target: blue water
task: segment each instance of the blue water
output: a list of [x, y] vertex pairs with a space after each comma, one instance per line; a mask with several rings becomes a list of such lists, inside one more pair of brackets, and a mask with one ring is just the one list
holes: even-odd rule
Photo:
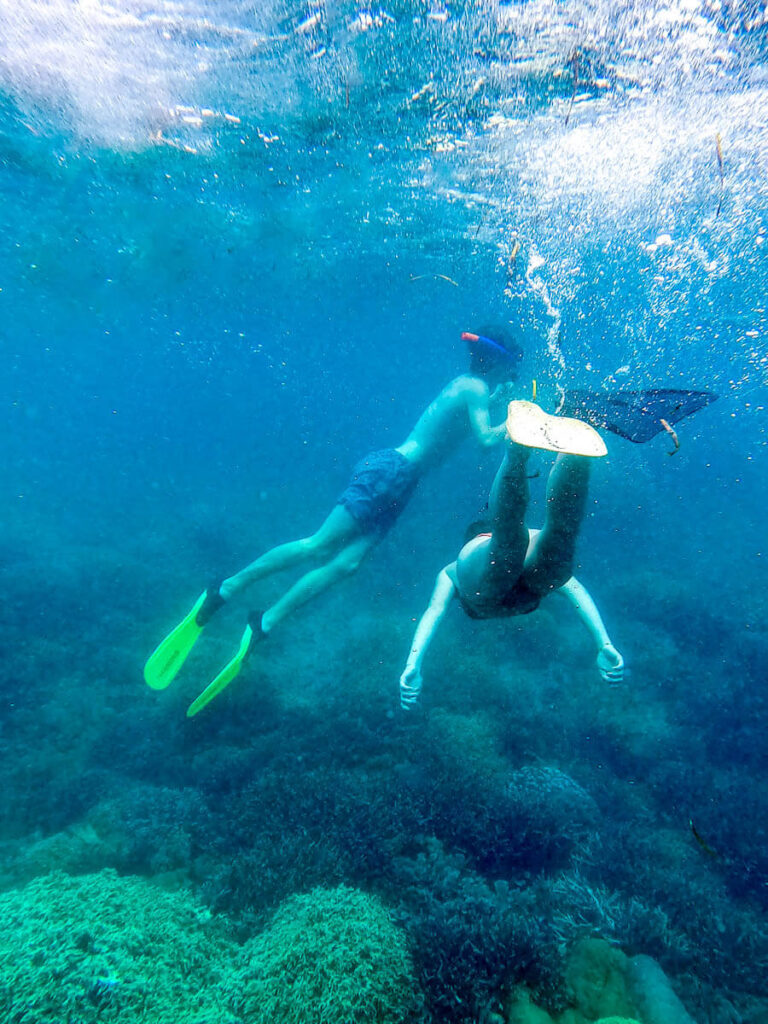
[[[660, 961], [697, 1021], [768, 1021], [766, 788], [765, 411], [768, 400], [767, 14], [761, 3], [659, 2], [326, 2], [66, 4], [8, 4], [0, 13], [0, 429], [3, 439], [2, 524], [4, 793], [0, 871], [5, 889], [57, 867], [75, 874], [107, 867], [182, 884], [253, 932], [286, 895], [342, 881], [383, 896], [407, 934], [431, 1019], [475, 1020], [511, 975], [557, 1006], [556, 950], [586, 930]], [[422, 716], [404, 722], [396, 692], [412, 629], [440, 567], [455, 556], [465, 525], [485, 502], [497, 456], [467, 447], [425, 480], [403, 519], [356, 576], [280, 628], [267, 654], [194, 722], [184, 719], [185, 706], [235, 650], [245, 612], [230, 609], [170, 691], [151, 693], [140, 678], [145, 658], [213, 576], [232, 573], [273, 544], [312, 532], [332, 507], [356, 460], [370, 450], [399, 444], [431, 397], [466, 365], [460, 333], [488, 320], [506, 322], [525, 349], [520, 391], [554, 409], [561, 388], [689, 387], [715, 390], [720, 400], [677, 426], [679, 452], [665, 434], [642, 446], [609, 436], [609, 458], [594, 471], [577, 572], [593, 593], [630, 671], [621, 692], [601, 688], [587, 639], [564, 612], [475, 625], [454, 610], [427, 665]], [[597, 802], [601, 822], [564, 838], [574, 818], [556, 809], [522, 840], [501, 798], [530, 763], [566, 772]], [[502, 927], [504, 896], [485, 896], [470, 963], [457, 948], [453, 973], [435, 969], [436, 950], [465, 908], [502, 878], [542, 906], [529, 960]], [[88, 823], [101, 838], [87, 850], [48, 842]], [[269, 604], [282, 590], [269, 580], [253, 600]], [[535, 483], [532, 519], [541, 518], [541, 490]]]

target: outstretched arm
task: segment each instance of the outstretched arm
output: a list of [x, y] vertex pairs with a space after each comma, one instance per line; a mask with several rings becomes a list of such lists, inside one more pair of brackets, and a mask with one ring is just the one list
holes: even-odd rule
[[422, 687], [421, 665], [427, 649], [430, 644], [455, 592], [454, 584], [451, 577], [455, 562], [439, 572], [431, 599], [416, 628], [406, 666], [400, 678], [400, 697], [402, 709], [409, 710], [418, 700]]
[[558, 591], [568, 598], [591, 634], [597, 646], [597, 667], [603, 679], [610, 684], [619, 684], [623, 678], [624, 661], [621, 655], [612, 644], [599, 612], [591, 596], [584, 586], [577, 581], [575, 577], [571, 577]]

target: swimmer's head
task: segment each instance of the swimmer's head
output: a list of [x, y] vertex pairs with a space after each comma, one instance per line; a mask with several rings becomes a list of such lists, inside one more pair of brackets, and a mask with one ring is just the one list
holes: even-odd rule
[[514, 340], [506, 327], [499, 325], [480, 327], [477, 332], [463, 332], [461, 338], [468, 344], [470, 359], [470, 373], [484, 379], [491, 385], [517, 380], [523, 354], [522, 349]]

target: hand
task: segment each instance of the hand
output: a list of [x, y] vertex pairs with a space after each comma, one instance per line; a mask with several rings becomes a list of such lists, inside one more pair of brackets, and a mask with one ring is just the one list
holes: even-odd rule
[[623, 681], [624, 661], [620, 653], [610, 644], [605, 644], [598, 653], [597, 658], [597, 667], [603, 680], [610, 685], [618, 685]]
[[400, 701], [402, 709], [407, 711], [413, 709], [418, 701], [420, 695], [422, 684], [422, 678], [420, 670], [414, 666], [407, 666], [400, 678]]

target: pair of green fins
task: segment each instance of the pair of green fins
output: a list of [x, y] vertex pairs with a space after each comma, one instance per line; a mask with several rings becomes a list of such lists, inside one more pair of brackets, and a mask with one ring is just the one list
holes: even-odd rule
[[[167, 688], [177, 675], [204, 628], [210, 616], [201, 613], [210, 591], [208, 588], [198, 599], [188, 614], [159, 645], [147, 661], [144, 670], [145, 681], [152, 689], [161, 690]], [[242, 637], [237, 653], [188, 708], [186, 717], [193, 717], [205, 707], [235, 679], [253, 646], [255, 632], [254, 619], [252, 615]]]

